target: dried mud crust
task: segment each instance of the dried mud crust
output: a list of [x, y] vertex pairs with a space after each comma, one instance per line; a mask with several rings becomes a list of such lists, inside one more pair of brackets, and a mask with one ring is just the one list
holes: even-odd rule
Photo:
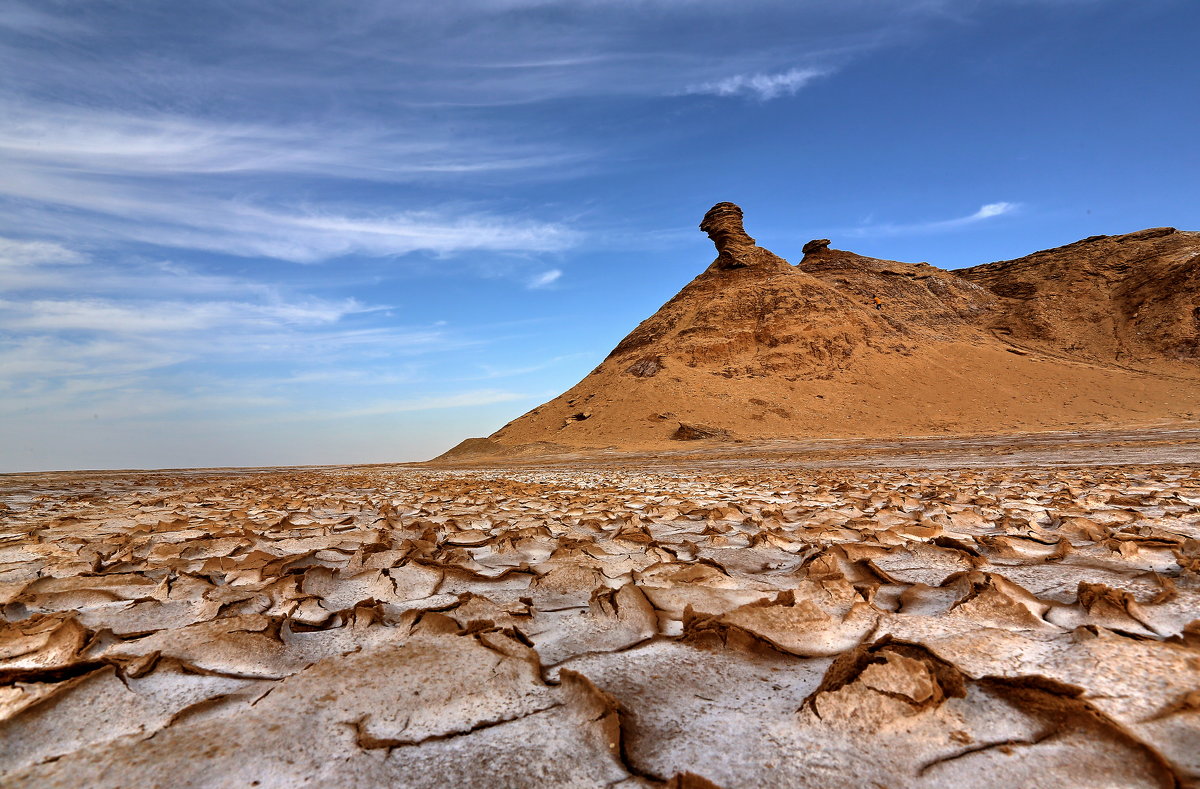
[[983, 469], [614, 468], [441, 470], [405, 468], [19, 475], [0, 478], [0, 784], [7, 786], [671, 786], [675, 787], [1196, 786], [1200, 780], [1200, 471], [1193, 465]]

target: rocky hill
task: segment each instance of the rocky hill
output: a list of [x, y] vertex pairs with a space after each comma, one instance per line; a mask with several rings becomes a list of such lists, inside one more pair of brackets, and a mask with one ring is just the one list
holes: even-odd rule
[[933, 266], [870, 258], [831, 248], [825, 238], [807, 243], [796, 266], [757, 245], [743, 227], [741, 210], [733, 203], [718, 203], [699, 225], [716, 244], [717, 259], [657, 312], [634, 329], [593, 372], [567, 392], [501, 428], [488, 444], [512, 447], [541, 441], [569, 447], [645, 448], [680, 441], [1023, 432], [1059, 428], [1149, 424], [1200, 419], [1200, 234], [1161, 228], [1118, 236], [1096, 237], [1017, 259], [948, 272]]
[[1154, 228], [1124, 235], [1092, 237], [1063, 247], [1042, 251], [1019, 259], [988, 264], [955, 272], [959, 277], [984, 286], [1000, 298], [999, 309], [990, 317], [989, 328], [1010, 344], [1018, 344], [1048, 355], [1142, 368], [1155, 368], [1163, 361], [1187, 362], [1181, 373], [1196, 369], [1200, 348], [1200, 233], [1178, 231], [1173, 228]]

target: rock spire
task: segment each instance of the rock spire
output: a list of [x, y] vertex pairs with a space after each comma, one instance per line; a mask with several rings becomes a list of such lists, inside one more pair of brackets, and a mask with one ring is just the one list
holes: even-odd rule
[[730, 269], [741, 268], [751, 264], [751, 253], [757, 249], [756, 240], [747, 234], [743, 226], [743, 213], [740, 207], [730, 202], [720, 202], [713, 206], [705, 215], [699, 227], [713, 241], [719, 255], [713, 266], [719, 269]]

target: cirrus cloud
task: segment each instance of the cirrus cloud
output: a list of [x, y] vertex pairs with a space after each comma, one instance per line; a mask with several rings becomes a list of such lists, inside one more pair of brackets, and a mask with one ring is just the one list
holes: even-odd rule
[[743, 96], [765, 101], [781, 97], [794, 95], [814, 80], [831, 73], [829, 69], [821, 68], [793, 68], [782, 72], [766, 73], [738, 74], [721, 79], [691, 86], [684, 92], [688, 94], [705, 94], [724, 97]]
[[949, 219], [906, 223], [875, 223], [861, 225], [848, 231], [849, 235], [861, 237], [915, 234], [946, 231], [973, 225], [995, 218], [1015, 213], [1021, 209], [1021, 203], [1000, 201], [982, 205], [979, 209], [970, 214]]
[[558, 281], [561, 277], [563, 273], [560, 269], [550, 269], [531, 278], [527, 283], [527, 287], [531, 289], [541, 289], [549, 287]]

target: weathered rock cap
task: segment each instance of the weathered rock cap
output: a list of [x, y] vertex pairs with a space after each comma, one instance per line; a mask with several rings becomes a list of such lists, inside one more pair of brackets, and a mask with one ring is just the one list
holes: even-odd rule
[[1171, 235], [1179, 231], [1173, 227], [1156, 227], [1142, 230], [1116, 237], [1119, 240], [1146, 240]]
[[829, 246], [832, 240], [828, 239], [815, 239], [806, 243], [802, 248], [802, 253], [806, 255], [811, 253], [826, 250]]
[[756, 241], [745, 232], [743, 225], [743, 213], [740, 207], [730, 202], [719, 202], [707, 212], [699, 226], [714, 243], [718, 252], [718, 268], [736, 268], [748, 265], [742, 256], [756, 248]]

